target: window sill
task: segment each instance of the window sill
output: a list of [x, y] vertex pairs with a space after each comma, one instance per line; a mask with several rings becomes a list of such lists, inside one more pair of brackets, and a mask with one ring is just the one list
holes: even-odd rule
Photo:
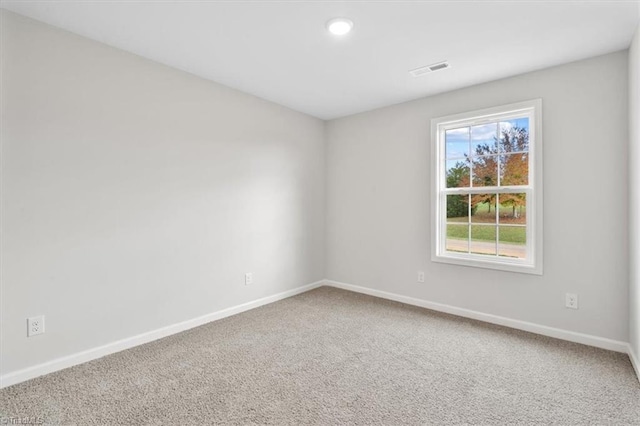
[[542, 275], [542, 266], [513, 260], [499, 260], [482, 255], [475, 256], [466, 254], [463, 256], [458, 256], [449, 253], [444, 255], [433, 255], [431, 259], [433, 262], [444, 263], [462, 266], [497, 270], [502, 271], [530, 274], [538, 275]]

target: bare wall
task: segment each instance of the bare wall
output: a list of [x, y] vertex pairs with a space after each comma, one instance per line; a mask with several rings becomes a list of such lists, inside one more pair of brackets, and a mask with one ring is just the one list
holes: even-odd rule
[[[611, 54], [330, 121], [327, 125], [327, 278], [338, 281], [505, 317], [626, 342], [628, 338], [627, 175], [628, 130], [627, 97], [627, 51]], [[544, 181], [544, 274], [539, 276], [435, 263], [430, 261], [430, 119], [437, 117], [536, 98], [543, 99]], [[580, 310], [564, 308], [564, 296], [567, 291], [579, 294]], [[426, 283], [416, 283], [417, 271], [426, 271]]]
[[[1, 375], [17, 370], [307, 284], [324, 278], [324, 125], [322, 121], [17, 15], [1, 10], [2, 112], [2, 192]], [[26, 338], [26, 317], [46, 314], [46, 334]], [[244, 272], [254, 272], [254, 285], [244, 286]]]
[[[639, 25], [629, 50], [629, 150], [629, 180], [630, 190], [629, 213], [630, 229], [629, 236], [630, 254], [629, 258], [630, 272], [629, 305], [629, 339], [636, 363], [640, 361], [640, 316], [640, 212], [640, 90], [640, 27]], [[640, 364], [635, 366], [640, 369]]]

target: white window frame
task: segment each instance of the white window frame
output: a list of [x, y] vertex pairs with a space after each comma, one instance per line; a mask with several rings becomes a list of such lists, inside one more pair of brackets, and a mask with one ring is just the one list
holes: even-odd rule
[[[432, 158], [431, 163], [433, 172], [432, 179], [432, 261], [467, 266], [541, 275], [543, 270], [543, 189], [542, 166], [542, 99], [537, 99], [431, 119]], [[450, 252], [446, 250], [446, 196], [457, 192], [470, 193], [479, 193], [494, 192], [497, 187], [453, 188], [446, 188], [446, 169], [445, 136], [446, 130], [482, 124], [489, 122], [521, 117], [529, 117], [529, 167], [528, 186], [498, 187], [498, 192], [514, 192], [527, 194], [527, 210], [526, 237], [527, 259], [518, 259], [469, 253]]]

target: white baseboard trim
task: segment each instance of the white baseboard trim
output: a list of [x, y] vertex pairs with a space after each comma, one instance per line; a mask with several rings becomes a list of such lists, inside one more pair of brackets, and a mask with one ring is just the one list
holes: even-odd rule
[[387, 292], [340, 282], [327, 280], [325, 285], [407, 304], [446, 313], [508, 327], [546, 336], [583, 344], [623, 353], [629, 353], [629, 343], [546, 326], [466, 309]]
[[438, 303], [378, 290], [330, 280], [322, 280], [307, 285], [222, 310], [189, 320], [90, 349], [0, 376], [0, 389], [44, 375], [77, 365], [156, 340], [218, 320], [309, 291], [324, 285], [373, 296], [446, 313], [530, 332], [560, 339], [628, 354], [639, 380], [640, 380], [640, 360], [628, 343], [536, 324]]
[[640, 358], [635, 354], [631, 345], [632, 344], [628, 344], [628, 354], [632, 365], [635, 371], [637, 377], [640, 382]]
[[326, 281], [322, 280], [290, 290], [208, 314], [192, 319], [141, 334], [63, 357], [17, 371], [8, 373], [0, 377], [0, 389], [28, 380], [93, 360], [165, 337], [211, 322], [237, 314], [265, 305], [299, 294], [303, 293], [323, 285]]

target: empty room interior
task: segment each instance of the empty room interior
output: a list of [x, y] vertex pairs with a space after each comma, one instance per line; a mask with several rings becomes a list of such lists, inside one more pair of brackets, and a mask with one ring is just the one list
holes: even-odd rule
[[0, 423], [68, 425], [181, 424], [367, 425], [482, 424], [640, 424], [640, 1], [34, 1], [0, 0], [0, 204]]

